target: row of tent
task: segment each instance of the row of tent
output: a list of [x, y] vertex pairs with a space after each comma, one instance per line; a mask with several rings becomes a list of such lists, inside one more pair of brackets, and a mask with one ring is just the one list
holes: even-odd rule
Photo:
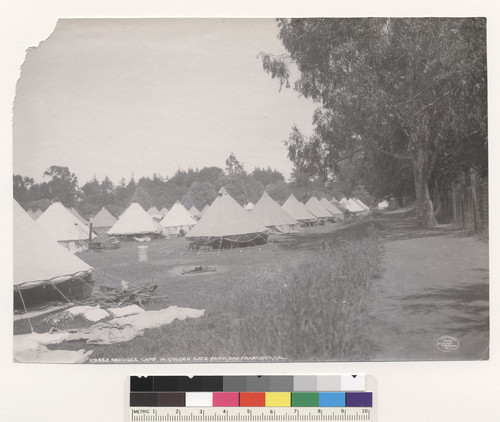
[[[139, 239], [150, 236], [173, 235], [183, 233], [195, 243], [212, 243], [213, 239], [239, 239], [238, 242], [249, 242], [253, 239], [263, 240], [268, 233], [288, 233], [297, 231], [300, 226], [328, 220], [338, 221], [343, 219], [345, 214], [357, 214], [366, 212], [369, 208], [357, 199], [328, 200], [324, 197], [320, 200], [313, 196], [304, 205], [292, 193], [282, 206], [277, 203], [265, 192], [255, 205], [250, 203], [242, 207], [222, 188], [211, 206], [206, 205], [201, 212], [193, 206], [189, 211], [177, 201], [169, 211], [164, 207], [161, 211], [154, 207], [146, 211], [137, 203], [133, 203], [116, 219], [104, 206], [92, 220], [92, 237], [106, 233], [110, 236]], [[56, 240], [72, 252], [84, 250], [88, 247], [90, 229], [87, 221], [73, 208], [65, 208], [60, 202], [54, 202], [35, 221]]]
[[[151, 216], [156, 219], [161, 219], [169, 213], [169, 212], [168, 208], [164, 207], [160, 210], [159, 210], [154, 206], [153, 206], [147, 210], [147, 213]], [[197, 218], [197, 219], [201, 217], [201, 213], [194, 205], [189, 209], [189, 213], [194, 217]], [[209, 207], [206, 205], [202, 211]]]
[[[93, 219], [94, 228], [110, 227], [107, 231], [109, 235], [134, 236], [145, 234], [159, 234], [166, 229], [172, 232], [181, 228], [187, 229], [187, 237], [194, 245], [209, 245], [213, 247], [237, 247], [266, 243], [269, 232], [285, 233], [296, 230], [300, 225], [320, 219], [340, 215], [347, 205], [354, 210], [354, 204], [336, 205], [324, 199], [311, 198], [305, 205], [291, 195], [281, 207], [266, 192], [250, 211], [241, 206], [222, 188], [213, 203], [202, 210], [198, 220], [178, 202], [158, 221], [136, 203], [131, 204], [117, 219], [104, 207]], [[72, 253], [79, 250], [88, 242], [89, 230], [83, 219], [56, 201], [35, 220], [14, 200], [14, 303], [16, 309], [26, 309], [55, 299], [82, 298], [90, 294], [93, 287], [92, 268]]]
[[255, 205], [242, 207], [222, 187], [217, 197], [211, 205], [206, 207], [200, 212], [193, 206], [189, 211], [178, 201], [167, 214], [159, 218], [155, 210], [146, 211], [137, 203], [133, 203], [119, 218], [117, 222], [107, 233], [113, 236], [121, 236], [166, 235], [177, 234], [181, 231], [185, 233], [188, 239], [197, 244], [207, 244], [224, 246], [224, 242], [235, 242], [239, 245], [247, 243], [256, 244], [263, 242], [269, 233], [290, 233], [298, 230], [301, 225], [328, 220], [340, 220], [344, 218], [345, 213], [362, 213], [367, 211], [368, 207], [357, 200], [347, 200], [335, 204], [324, 198], [320, 200], [313, 196], [304, 204], [298, 201], [292, 193], [285, 203], [281, 206], [276, 202], [265, 192]]

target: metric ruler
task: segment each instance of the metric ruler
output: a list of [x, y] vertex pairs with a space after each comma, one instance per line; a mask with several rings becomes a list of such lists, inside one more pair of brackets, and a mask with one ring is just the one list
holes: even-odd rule
[[126, 422], [231, 422], [246, 421], [250, 422], [295, 421], [359, 421], [376, 422], [376, 383], [373, 377], [363, 375], [339, 374], [341, 375], [295, 376], [149, 376], [145, 377], [135, 376], [130, 377], [130, 391], [126, 414]]
[[244, 408], [240, 407], [230, 408], [185, 408], [160, 407], [156, 408], [130, 408], [129, 422], [179, 422], [183, 421], [190, 422], [198, 421], [219, 422], [232, 421], [236, 422], [243, 421], [253, 422], [262, 421], [302, 421], [306, 422], [311, 421], [362, 421], [373, 422], [376, 420], [374, 412], [372, 408], [285, 408], [278, 407], [274, 408]]

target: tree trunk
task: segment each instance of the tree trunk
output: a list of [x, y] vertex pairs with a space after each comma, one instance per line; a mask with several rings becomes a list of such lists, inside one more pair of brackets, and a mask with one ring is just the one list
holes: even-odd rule
[[396, 194], [395, 197], [397, 202], [398, 208], [403, 208], [404, 206], [404, 195], [402, 194]]
[[436, 224], [432, 201], [431, 202], [428, 186], [429, 179], [428, 162], [424, 148], [418, 148], [415, 152], [413, 162], [414, 177], [416, 201], [416, 209], [417, 223], [419, 227], [431, 227]]

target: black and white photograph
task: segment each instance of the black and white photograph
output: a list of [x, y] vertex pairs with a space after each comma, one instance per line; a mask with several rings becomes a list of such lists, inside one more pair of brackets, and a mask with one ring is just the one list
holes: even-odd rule
[[487, 20], [483, 17], [429, 17], [293, 18], [60, 18], [40, 44], [26, 47], [13, 102], [13, 361], [18, 363], [153, 364], [433, 361], [478, 361], [490, 358]]

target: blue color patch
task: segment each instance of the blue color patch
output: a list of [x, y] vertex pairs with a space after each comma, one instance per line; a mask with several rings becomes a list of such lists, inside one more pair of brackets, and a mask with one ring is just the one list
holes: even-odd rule
[[319, 407], [345, 407], [346, 399], [345, 400], [346, 394], [343, 392], [319, 392]]

